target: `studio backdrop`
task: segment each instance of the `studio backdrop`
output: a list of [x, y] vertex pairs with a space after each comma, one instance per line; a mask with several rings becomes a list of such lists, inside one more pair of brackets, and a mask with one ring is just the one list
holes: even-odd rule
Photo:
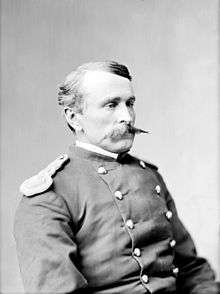
[[21, 196], [18, 191], [19, 187], [23, 180], [37, 173], [59, 155], [66, 152], [74, 139], [66, 126], [57, 103], [57, 91], [58, 85], [68, 73], [84, 62], [111, 59], [126, 64], [132, 73], [136, 97], [137, 126], [149, 130], [150, 134], [137, 137], [132, 152], [158, 166], [175, 201], [181, 218], [192, 235], [198, 249], [198, 253], [208, 259], [219, 276], [218, 236], [219, 154], [219, 115], [217, 69], [218, 53], [218, 0], [212, 0], [110, 0], [1, 0], [1, 7], [1, 293], [23, 293], [13, 234], [13, 220], [15, 211]]

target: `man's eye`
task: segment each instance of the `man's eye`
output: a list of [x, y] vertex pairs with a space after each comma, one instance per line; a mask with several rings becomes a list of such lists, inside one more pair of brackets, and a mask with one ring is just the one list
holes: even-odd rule
[[117, 103], [111, 102], [112, 103], [108, 103], [106, 106], [106, 107], [111, 109], [116, 107], [117, 105]]
[[125, 104], [129, 107], [133, 107], [135, 102], [134, 100], [131, 100], [129, 101]]

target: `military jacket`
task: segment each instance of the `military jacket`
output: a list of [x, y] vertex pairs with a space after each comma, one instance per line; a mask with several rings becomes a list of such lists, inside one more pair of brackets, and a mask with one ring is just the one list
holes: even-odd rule
[[16, 213], [14, 229], [20, 266], [25, 289], [27, 293], [45, 293], [127, 294], [158, 293], [211, 294], [218, 293], [214, 281], [214, 274], [206, 260], [197, 256], [194, 244], [189, 234], [179, 219], [174, 202], [168, 191], [164, 182], [156, 167], [127, 154], [121, 156], [118, 160], [79, 148], [72, 146], [69, 153], [69, 158], [60, 170], [54, 175], [53, 182], [44, 192], [23, 196]]

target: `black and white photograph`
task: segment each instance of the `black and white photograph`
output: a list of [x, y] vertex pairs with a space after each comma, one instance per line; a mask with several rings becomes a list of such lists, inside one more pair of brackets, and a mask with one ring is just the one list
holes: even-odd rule
[[5, 294], [214, 294], [220, 293], [220, 245], [219, 154], [220, 124], [219, 89], [219, 20], [220, 2], [215, 0], [0, 0], [1, 35], [1, 74], [0, 78], [1, 108], [1, 173], [0, 177], [1, 195], [0, 213], [1, 217], [1, 258], [0, 293]]

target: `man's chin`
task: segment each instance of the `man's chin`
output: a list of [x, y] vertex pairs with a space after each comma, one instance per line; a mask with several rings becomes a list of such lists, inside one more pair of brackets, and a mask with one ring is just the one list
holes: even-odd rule
[[128, 152], [131, 148], [133, 144], [133, 138], [131, 139], [124, 139], [116, 142], [112, 142], [111, 146], [111, 150], [109, 150], [109, 151], [120, 154], [121, 153]]

